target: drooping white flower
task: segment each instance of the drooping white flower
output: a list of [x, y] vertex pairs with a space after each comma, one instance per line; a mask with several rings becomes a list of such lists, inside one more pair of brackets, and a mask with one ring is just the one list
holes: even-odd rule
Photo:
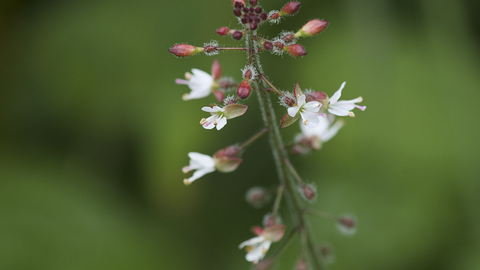
[[320, 108], [323, 105], [317, 101], [311, 101], [307, 103], [306, 100], [306, 96], [302, 94], [297, 100], [297, 104], [289, 108], [288, 109], [288, 115], [291, 117], [295, 117], [299, 112], [301, 116], [304, 124], [310, 127], [316, 127], [319, 123], [318, 117]]
[[195, 152], [191, 152], [187, 154], [190, 158], [189, 165], [182, 168], [183, 173], [187, 173], [192, 170], [197, 170], [193, 173], [192, 177], [184, 179], [184, 184], [187, 185], [191, 184], [192, 182], [206, 174], [215, 171], [215, 163], [213, 158], [207, 155]]
[[355, 104], [355, 103], [359, 103], [363, 101], [362, 97], [359, 97], [355, 99], [351, 100], [344, 100], [338, 101], [341, 96], [342, 91], [346, 83], [347, 82], [343, 82], [340, 88], [334, 94], [329, 100], [328, 111], [330, 113], [339, 116], [348, 116], [353, 117], [356, 115], [351, 111], [355, 108], [357, 108], [363, 111], [366, 109], [366, 106], [360, 106]]
[[246, 260], [250, 262], [256, 263], [264, 257], [271, 246], [272, 242], [276, 242], [280, 240], [283, 236], [285, 231], [285, 226], [280, 224], [281, 225], [275, 225], [264, 228], [258, 227], [253, 227], [253, 232], [257, 234], [258, 236], [250, 239], [241, 243], [239, 246], [240, 249], [246, 246], [247, 253]]
[[335, 122], [335, 117], [332, 115], [330, 115], [326, 118], [319, 116], [317, 116], [319, 123], [316, 127], [311, 127], [300, 124], [300, 127], [303, 134], [299, 134], [294, 141], [298, 141], [304, 138], [316, 137], [323, 143], [328, 141], [336, 135], [339, 130], [343, 127], [343, 121], [339, 120]]
[[205, 119], [205, 118], [201, 119], [200, 124], [206, 129], [212, 129], [216, 126], [217, 130], [219, 130], [224, 127], [227, 123], [227, 118], [224, 113], [225, 109], [218, 106], [214, 106], [212, 107], [204, 106], [206, 107], [202, 107], [202, 111], [208, 112], [211, 113], [211, 116]]
[[178, 84], [183, 84], [187, 85], [192, 91], [188, 94], [184, 94], [182, 98], [183, 100], [198, 99], [206, 97], [211, 93], [214, 82], [213, 77], [209, 74], [201, 70], [197, 69], [192, 69], [192, 73], [185, 73], [186, 80], [181, 79], [177, 79], [174, 81]]

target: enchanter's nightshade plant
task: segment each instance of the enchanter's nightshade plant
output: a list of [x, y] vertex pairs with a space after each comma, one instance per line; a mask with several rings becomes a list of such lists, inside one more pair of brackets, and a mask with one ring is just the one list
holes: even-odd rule
[[[349, 215], [339, 216], [327, 213], [308, 207], [305, 202], [313, 202], [317, 195], [315, 182], [305, 183], [295, 169], [287, 154], [290, 147], [292, 154], [297, 155], [320, 149], [322, 144], [334, 137], [343, 124], [342, 120], [334, 122], [334, 116], [355, 116], [352, 111], [355, 107], [363, 111], [367, 107], [356, 105], [362, 101], [361, 97], [346, 101], [339, 101], [344, 84], [330, 98], [323, 92], [308, 90], [303, 92], [297, 82], [292, 92], [278, 90], [267, 77], [261, 65], [260, 54], [268, 52], [277, 55], [287, 54], [297, 58], [307, 55], [305, 48], [298, 43], [298, 39], [319, 34], [327, 27], [328, 21], [317, 19], [311, 20], [297, 31], [282, 31], [277, 37], [269, 38], [261, 35], [258, 31], [262, 26], [279, 23], [284, 17], [296, 14], [301, 6], [301, 2], [291, 1], [279, 10], [265, 11], [256, 0], [233, 0], [233, 14], [238, 21], [238, 28], [220, 27], [215, 33], [225, 37], [229, 36], [236, 41], [244, 41], [244, 45], [228, 47], [219, 45], [217, 41], [211, 41], [200, 47], [187, 44], [175, 44], [169, 51], [176, 56], [182, 58], [204, 53], [209, 56], [228, 51], [245, 51], [247, 65], [241, 69], [241, 79], [237, 82], [227, 77], [223, 77], [219, 62], [215, 58], [211, 74], [194, 68], [191, 73], [185, 73], [185, 80], [177, 78], [176, 83], [188, 85], [191, 92], [183, 96], [184, 100], [204, 98], [213, 93], [219, 103], [200, 108], [211, 115], [207, 118], [203, 118], [200, 123], [206, 130], [215, 128], [219, 131], [227, 125], [227, 120], [244, 115], [249, 107], [240, 102], [250, 102], [249, 98], [252, 92], [256, 93], [264, 126], [259, 127], [260, 131], [242, 144], [229, 146], [218, 151], [212, 156], [191, 152], [189, 165], [183, 168], [184, 173], [194, 170], [193, 176], [184, 180], [186, 186], [206, 174], [216, 171], [226, 173], [236, 170], [242, 162], [241, 156], [245, 149], [264, 134], [268, 132], [274, 161], [277, 168], [279, 183], [275, 188], [253, 187], [246, 193], [246, 201], [256, 208], [263, 207], [269, 203], [269, 199], [273, 194], [275, 199], [270, 212], [265, 216], [262, 227], [252, 228], [257, 236], [240, 244], [240, 248], [247, 248], [246, 260], [255, 263], [257, 270], [268, 269], [274, 265], [277, 259], [295, 236], [299, 233], [302, 246], [296, 265], [296, 269], [324, 269], [332, 254], [330, 246], [317, 244], [305, 219], [309, 215], [334, 220], [342, 233], [351, 234], [356, 231], [356, 219]], [[301, 118], [300, 126], [301, 132], [292, 143], [284, 144], [279, 130], [289, 126]], [[290, 228], [281, 222], [279, 212], [283, 197], [288, 201], [293, 220]], [[281, 121], [277, 122], [270, 95], [277, 95], [280, 105], [287, 108], [286, 113]], [[273, 254], [264, 259], [272, 243], [283, 241]], [[289, 232], [287, 238], [282, 241], [285, 231]]]

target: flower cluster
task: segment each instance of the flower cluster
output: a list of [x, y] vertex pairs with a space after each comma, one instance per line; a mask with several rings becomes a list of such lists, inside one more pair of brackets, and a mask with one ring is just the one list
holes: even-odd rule
[[[242, 144], [234, 144], [219, 150], [211, 156], [195, 152], [188, 153], [191, 162], [181, 170], [185, 173], [194, 171], [192, 176], [184, 179], [184, 184], [188, 185], [203, 176], [216, 171], [226, 173], [234, 172], [243, 161], [241, 157], [245, 149], [264, 134], [269, 133], [274, 161], [280, 173], [278, 186], [267, 188], [256, 186], [248, 190], [245, 196], [247, 202], [257, 209], [270, 205], [271, 198], [275, 197], [271, 212], [265, 216], [262, 227], [256, 227], [252, 229], [257, 236], [243, 242], [238, 246], [247, 250], [246, 260], [257, 264], [256, 269], [268, 269], [274, 264], [279, 252], [265, 259], [264, 258], [273, 243], [281, 241], [287, 229], [291, 232], [284, 242], [288, 242], [295, 233], [302, 234], [301, 241], [311, 241], [310, 232], [305, 226], [305, 215], [310, 214], [335, 221], [340, 231], [346, 234], [353, 234], [356, 229], [356, 219], [351, 215], [337, 216], [309, 208], [300, 208], [302, 198], [307, 202], [313, 202], [317, 197], [316, 182], [304, 182], [288, 158], [287, 151], [294, 155], [303, 155], [321, 149], [323, 144], [333, 138], [344, 125], [344, 120], [335, 118], [346, 116], [354, 117], [354, 108], [364, 111], [367, 107], [358, 105], [364, 99], [360, 97], [350, 100], [340, 100], [346, 82], [342, 83], [339, 89], [330, 96], [323, 92], [311, 90], [302, 91], [298, 82], [292, 91], [281, 91], [267, 78], [260, 63], [260, 53], [267, 52], [277, 55], [288, 54], [297, 58], [307, 55], [305, 48], [298, 43], [299, 39], [320, 34], [325, 30], [329, 22], [321, 19], [313, 19], [296, 31], [283, 30], [277, 37], [269, 38], [258, 34], [258, 29], [268, 23], [279, 23], [282, 18], [296, 14], [301, 6], [301, 2], [293, 1], [288, 3], [279, 10], [266, 11], [256, 0], [233, 0], [233, 15], [238, 20], [239, 28], [221, 27], [216, 30], [217, 34], [224, 37], [230, 37], [235, 41], [245, 41], [245, 46], [223, 47], [216, 41], [207, 42], [201, 47], [185, 44], [176, 44], [168, 51], [178, 57], [186, 57], [204, 53], [209, 56], [228, 51], [246, 51], [248, 64], [241, 69], [241, 78], [237, 81], [229, 77], [224, 77], [220, 63], [216, 58], [213, 62], [210, 73], [195, 68], [185, 74], [185, 79], [175, 79], [176, 84], [189, 86], [190, 92], [183, 95], [183, 100], [188, 100], [208, 98], [212, 93], [218, 103], [210, 103], [200, 109], [211, 115], [201, 119], [200, 123], [204, 129], [221, 130], [226, 126], [228, 120], [242, 116], [247, 112], [249, 98], [254, 91], [260, 102], [261, 117], [265, 124], [260, 131]], [[315, 243], [308, 243], [296, 264], [296, 269], [320, 269], [322, 258], [327, 261], [327, 254], [331, 254], [329, 246], [317, 247]], [[292, 201], [297, 219], [293, 228], [287, 228], [278, 215], [284, 197]], [[284, 144], [279, 135], [279, 130], [290, 126], [299, 119], [300, 131], [291, 143]], [[277, 95], [281, 106], [286, 107], [286, 113], [280, 122], [276, 122], [275, 113], [270, 100], [270, 95]], [[283, 249], [286, 245], [282, 244], [279, 249]], [[311, 256], [312, 261], [305, 260]]]

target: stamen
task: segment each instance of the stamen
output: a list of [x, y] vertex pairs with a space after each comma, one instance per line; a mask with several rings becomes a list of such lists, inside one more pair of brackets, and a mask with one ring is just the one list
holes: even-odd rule
[[186, 186], [190, 185], [191, 183], [188, 179], [184, 179], [184, 181], [183, 181]]
[[216, 119], [214, 119], [213, 122], [214, 125], [217, 125]]
[[179, 79], [177, 78], [175, 81], [176, 84], [183, 85], [188, 85], [188, 81], [187, 80]]
[[355, 107], [363, 111], [365, 111], [366, 107], [367, 106], [363, 106], [355, 105]]
[[355, 117], [355, 114], [354, 113], [350, 111], [348, 115], [351, 117]]
[[182, 100], [186, 101], [187, 100], [189, 99], [189, 94], [187, 93], [182, 96]]
[[262, 247], [262, 254], [266, 254], [267, 252], [269, 250], [264, 247]]
[[304, 125], [307, 125], [308, 124], [308, 120], [306, 119], [303, 121]]
[[186, 80], [190, 80], [192, 76], [193, 75], [189, 72], [186, 72], [184, 76], [185, 76]]
[[357, 98], [358, 102], [359, 103], [363, 101], [363, 98], [361, 96]]
[[182, 168], [182, 172], [184, 173], [188, 173], [190, 171], [190, 167], [188, 166], [186, 166]]
[[207, 123], [207, 122], [206, 118], [202, 118], [200, 122], [201, 125], [203, 125]]

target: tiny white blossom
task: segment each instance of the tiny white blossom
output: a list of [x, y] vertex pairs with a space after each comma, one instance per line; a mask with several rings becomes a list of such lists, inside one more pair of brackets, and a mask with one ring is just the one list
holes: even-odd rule
[[285, 226], [280, 224], [278, 225], [274, 225], [264, 228], [258, 227], [254, 227], [253, 230], [258, 236], [250, 239], [241, 243], [239, 246], [240, 249], [246, 247], [247, 254], [246, 255], [246, 260], [250, 262], [257, 263], [265, 256], [270, 247], [273, 242], [277, 242], [283, 237], [285, 230]]
[[355, 103], [359, 103], [363, 101], [362, 97], [359, 97], [355, 99], [346, 101], [344, 100], [338, 101], [341, 96], [342, 91], [346, 83], [347, 82], [343, 82], [340, 88], [334, 94], [329, 100], [328, 111], [330, 113], [339, 116], [347, 116], [354, 117], [355, 115], [352, 111], [355, 107], [363, 111], [366, 109], [366, 106], [360, 106], [355, 104]]
[[205, 118], [201, 119], [200, 124], [206, 129], [212, 129], [216, 126], [217, 130], [219, 130], [224, 127], [227, 123], [227, 118], [224, 113], [225, 112], [224, 108], [218, 107], [220, 106], [216, 106], [210, 107], [206, 106], [202, 108], [203, 111], [211, 113], [211, 116], [205, 119]]
[[334, 123], [335, 118], [332, 114], [328, 116], [330, 117], [326, 118], [319, 116], [317, 116], [319, 123], [316, 127], [311, 127], [300, 124], [300, 129], [301, 127], [302, 134], [300, 134], [296, 137], [296, 141], [300, 141], [303, 138], [307, 138], [315, 136], [323, 143], [328, 141], [336, 135], [339, 130], [343, 127], [343, 121], [339, 120]]
[[290, 117], [295, 117], [299, 112], [301, 116], [304, 124], [310, 127], [316, 127], [319, 123], [318, 117], [320, 114], [318, 113], [322, 104], [317, 101], [311, 101], [306, 104], [306, 95], [301, 95], [298, 99], [296, 105], [288, 108], [288, 113]]
[[190, 158], [189, 165], [182, 168], [183, 173], [187, 173], [192, 170], [197, 170], [193, 174], [193, 176], [189, 178], [184, 179], [184, 184], [187, 185], [191, 184], [192, 182], [206, 174], [215, 171], [215, 163], [213, 158], [207, 155], [202, 154], [195, 152], [191, 152], [187, 154]]
[[214, 83], [213, 77], [209, 74], [201, 70], [197, 69], [192, 69], [192, 73], [185, 73], [186, 80], [178, 79], [174, 80], [178, 84], [183, 84], [187, 85], [192, 91], [188, 94], [183, 95], [182, 100], [198, 99], [203, 98], [208, 96], [211, 92], [212, 87]]

